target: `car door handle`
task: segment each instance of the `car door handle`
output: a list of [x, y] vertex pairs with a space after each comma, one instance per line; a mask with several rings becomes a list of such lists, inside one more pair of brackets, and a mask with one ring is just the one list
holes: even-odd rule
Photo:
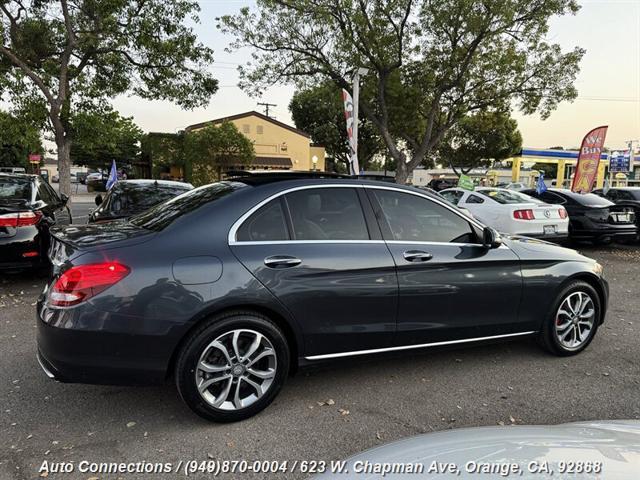
[[406, 260], [412, 262], [422, 262], [427, 261], [433, 258], [433, 255], [427, 252], [422, 251], [418, 250], [410, 250], [404, 252], [403, 255]]
[[302, 260], [295, 257], [283, 255], [274, 255], [264, 259], [264, 263], [267, 267], [274, 268], [288, 268], [296, 266], [300, 264]]

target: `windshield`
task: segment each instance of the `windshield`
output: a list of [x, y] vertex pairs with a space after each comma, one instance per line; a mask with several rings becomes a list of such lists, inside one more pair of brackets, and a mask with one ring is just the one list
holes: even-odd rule
[[0, 199], [10, 199], [31, 201], [31, 183], [30, 178], [5, 176], [0, 176]]
[[496, 201], [501, 204], [537, 203], [543, 203], [527, 195], [515, 191], [499, 189], [480, 189], [482, 190], [477, 190], [477, 192]]
[[246, 184], [237, 182], [227, 182], [225, 181], [203, 186], [189, 191], [181, 195], [159, 204], [140, 214], [131, 217], [130, 222], [135, 225], [148, 229], [158, 231], [162, 230], [168, 226], [174, 221], [183, 215], [194, 211], [206, 204], [217, 200], [241, 188], [246, 187]]

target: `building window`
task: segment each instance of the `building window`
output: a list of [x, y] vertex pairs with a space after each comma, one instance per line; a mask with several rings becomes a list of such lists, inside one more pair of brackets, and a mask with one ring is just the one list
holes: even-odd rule
[[248, 134], [250, 133], [250, 125], [248, 124], [243, 124], [243, 133]]
[[256, 129], [256, 133], [259, 134], [263, 134], [263, 126], [261, 125], [257, 125]]

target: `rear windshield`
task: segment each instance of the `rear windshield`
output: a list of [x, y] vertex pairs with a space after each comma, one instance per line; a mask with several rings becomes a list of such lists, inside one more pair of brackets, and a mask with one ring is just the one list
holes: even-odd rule
[[595, 194], [591, 193], [583, 194], [576, 193], [568, 195], [573, 199], [580, 204], [584, 205], [593, 206], [609, 206], [613, 204], [610, 200], [599, 196]]
[[529, 196], [515, 191], [496, 189], [483, 189], [481, 190], [477, 190], [477, 192], [496, 201], [501, 204], [537, 203], [541, 203], [540, 201]]
[[162, 230], [168, 226], [174, 221], [183, 215], [194, 211], [206, 204], [217, 200], [241, 188], [246, 188], [246, 184], [237, 182], [220, 182], [203, 186], [189, 191], [181, 195], [159, 204], [140, 214], [131, 217], [129, 221], [133, 224], [148, 229], [158, 231]]
[[14, 177], [8, 176], [0, 176], [0, 199], [13, 199], [31, 201], [31, 182], [29, 178]]
[[160, 185], [151, 184], [139, 186], [122, 188], [112, 192], [110, 202], [113, 210], [116, 211], [142, 212], [158, 204], [191, 190], [189, 187], [169, 187]]

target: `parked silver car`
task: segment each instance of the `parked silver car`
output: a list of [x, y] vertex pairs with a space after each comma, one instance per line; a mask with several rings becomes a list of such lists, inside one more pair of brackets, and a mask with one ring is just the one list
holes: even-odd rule
[[[507, 478], [538, 479], [545, 478], [614, 479], [619, 480], [640, 478], [640, 421], [636, 420], [573, 423], [551, 426], [514, 426], [456, 429], [416, 436], [371, 449], [348, 459], [344, 465], [339, 462], [327, 463], [325, 473], [314, 478], [366, 479], [379, 478], [391, 479], [410, 478], [465, 478], [500, 479]], [[343, 472], [330, 472], [332, 468]]]

